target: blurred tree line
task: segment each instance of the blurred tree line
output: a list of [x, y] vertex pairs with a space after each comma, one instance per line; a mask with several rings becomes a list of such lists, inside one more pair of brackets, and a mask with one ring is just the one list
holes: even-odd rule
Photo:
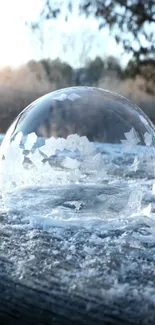
[[[124, 69], [116, 57], [112, 56], [103, 58], [98, 56], [93, 60], [86, 61], [80, 69], [73, 69], [70, 65], [59, 60], [42, 59], [39, 61], [30, 60], [27, 64], [15, 69], [7, 67], [0, 70], [0, 94], [1, 98], [0, 105], [1, 121], [0, 128], [0, 132], [5, 132], [9, 125], [19, 112], [35, 99], [53, 90], [74, 85], [78, 86], [82, 85], [95, 86], [120, 93], [139, 105], [155, 123], [155, 31], [155, 0], [103, 0], [79, 0], [78, 5], [79, 15], [83, 13], [86, 17], [93, 16], [97, 18], [99, 30], [107, 26], [111, 33], [118, 43], [122, 45], [125, 53], [130, 53], [131, 59]], [[43, 23], [57, 18], [61, 14], [62, 6], [59, 4], [63, 1], [44, 0], [42, 9], [38, 21], [28, 22], [28, 26], [35, 32], [41, 30]], [[66, 20], [68, 19], [69, 13], [72, 14], [75, 1], [71, 0], [63, 0], [66, 6]], [[89, 49], [89, 43], [88, 46], [81, 49], [81, 59], [84, 53]], [[73, 42], [73, 49], [75, 44]]]
[[[122, 45], [124, 49], [124, 53], [128, 53], [132, 55], [132, 59], [130, 61], [126, 70], [128, 77], [134, 78], [140, 75], [145, 79], [145, 90], [151, 93], [155, 93], [155, 0], [79, 0], [78, 3], [79, 15], [84, 14], [86, 17], [93, 16], [98, 20], [98, 24], [99, 30], [107, 26], [117, 43]], [[39, 30], [43, 22], [55, 19], [61, 14], [62, 6], [62, 1], [44, 0], [42, 11], [41, 10], [39, 20], [36, 22], [31, 22], [30, 26], [33, 31]], [[63, 2], [66, 6], [66, 21], [68, 18], [69, 13], [72, 13], [76, 2], [72, 0], [64, 0]]]
[[129, 65], [124, 70], [117, 59], [113, 56], [109, 56], [104, 59], [97, 57], [93, 60], [89, 60], [84, 67], [77, 69], [73, 69], [70, 65], [60, 61], [59, 59], [53, 60], [47, 59], [43, 59], [39, 61], [32, 60], [16, 69], [6, 67], [0, 70], [0, 95], [1, 99], [0, 104], [1, 121], [0, 126], [0, 133], [4, 133], [12, 121], [25, 107], [37, 98], [51, 91], [65, 87], [85, 85], [90, 86], [94, 86], [111, 90], [125, 96], [137, 104], [148, 114], [151, 119], [155, 122], [155, 113], [154, 108], [155, 102], [155, 98], [154, 94], [144, 91], [145, 87], [145, 79], [139, 76], [137, 76], [134, 82], [128, 75]]

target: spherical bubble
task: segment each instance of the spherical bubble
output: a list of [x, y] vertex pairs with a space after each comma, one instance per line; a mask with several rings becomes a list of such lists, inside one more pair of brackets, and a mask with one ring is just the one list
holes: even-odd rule
[[43, 210], [54, 219], [61, 218], [69, 221], [74, 213], [78, 219], [81, 215], [100, 220], [107, 218], [116, 219], [125, 215], [131, 216], [136, 214], [147, 215], [152, 212], [152, 196], [155, 192], [153, 183], [154, 173], [155, 129], [148, 117], [140, 109], [125, 98], [106, 90], [89, 87], [72, 87], [52, 92], [36, 100], [20, 113], [11, 126], [6, 134], [0, 149], [1, 165], [1, 186], [5, 198], [9, 198], [7, 204], [11, 205], [11, 202], [16, 202], [17, 207], [22, 209], [29, 208], [32, 216], [32, 211], [42, 214]]

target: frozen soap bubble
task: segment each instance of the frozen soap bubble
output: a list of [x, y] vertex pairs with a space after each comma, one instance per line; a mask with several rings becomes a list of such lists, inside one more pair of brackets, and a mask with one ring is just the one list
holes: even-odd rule
[[[106, 90], [89, 87], [72, 87], [52, 92], [36, 100], [21, 112], [8, 130], [2, 143], [0, 151], [1, 163], [1, 186], [5, 199], [10, 192], [14, 196], [20, 187], [20, 193], [28, 188], [39, 187], [38, 202], [40, 210], [42, 205], [52, 215], [66, 215], [69, 211], [74, 212], [87, 211], [89, 216], [93, 213], [94, 218], [102, 218], [106, 216], [117, 217], [121, 212], [131, 214], [143, 211], [149, 214], [151, 210], [151, 202], [153, 193], [155, 134], [154, 126], [142, 110], [125, 98]], [[34, 191], [34, 200], [31, 199], [31, 211], [36, 205], [36, 191]], [[47, 187], [52, 191], [49, 196], [45, 194]], [[50, 209], [47, 209], [50, 196]]]

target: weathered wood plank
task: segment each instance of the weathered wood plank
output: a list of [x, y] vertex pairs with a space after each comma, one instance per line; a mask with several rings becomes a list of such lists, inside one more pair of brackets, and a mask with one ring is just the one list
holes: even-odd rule
[[50, 232], [42, 229], [33, 228], [28, 225], [23, 226], [22, 222], [19, 220], [18, 224], [5, 215], [1, 221], [0, 236], [0, 324], [16, 325], [65, 325], [72, 324], [79, 325], [104, 324], [144, 325], [155, 325], [155, 307], [154, 303], [155, 291], [155, 272], [154, 268], [155, 248], [142, 245], [138, 247], [131, 245], [121, 231], [109, 232], [95, 232], [89, 229], [65, 229], [51, 228]]

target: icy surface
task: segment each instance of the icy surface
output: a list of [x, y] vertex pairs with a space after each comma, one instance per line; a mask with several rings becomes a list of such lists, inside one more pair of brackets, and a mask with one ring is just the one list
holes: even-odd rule
[[[43, 147], [26, 153], [18, 146], [20, 137], [16, 139], [16, 143], [11, 146], [7, 154], [8, 159], [13, 156], [12, 165], [6, 158], [7, 168], [6, 178], [10, 183], [13, 170], [17, 174], [16, 182], [19, 186], [11, 187], [9, 196], [5, 195], [0, 202], [0, 249], [10, 262], [11, 271], [6, 271], [12, 279], [24, 285], [35, 286], [36, 281], [46, 283], [52, 289], [52, 280], [57, 281], [60, 293], [65, 286], [70, 297], [78, 292], [78, 297], [89, 297], [91, 304], [88, 303], [87, 312], [91, 313], [94, 307], [94, 300], [97, 307], [101, 304], [123, 306], [124, 313], [131, 311], [135, 318], [134, 324], [142, 324], [148, 314], [148, 324], [153, 324], [154, 320], [155, 284], [155, 189], [153, 176], [152, 150], [150, 146], [150, 138], [146, 137], [148, 148], [140, 148], [135, 154], [135, 147], [126, 152], [122, 151], [122, 145], [105, 145], [88, 143], [87, 139], [83, 138], [86, 147], [81, 143], [81, 151], [77, 151], [77, 143], [82, 140], [75, 136], [68, 138], [68, 143], [59, 139], [49, 139], [46, 143], [50, 152]], [[31, 162], [23, 166], [23, 157], [28, 157]], [[28, 150], [34, 144], [35, 136], [27, 147]], [[126, 137], [128, 142], [130, 135], [135, 135], [133, 131]], [[137, 143], [137, 138], [132, 143]]]

